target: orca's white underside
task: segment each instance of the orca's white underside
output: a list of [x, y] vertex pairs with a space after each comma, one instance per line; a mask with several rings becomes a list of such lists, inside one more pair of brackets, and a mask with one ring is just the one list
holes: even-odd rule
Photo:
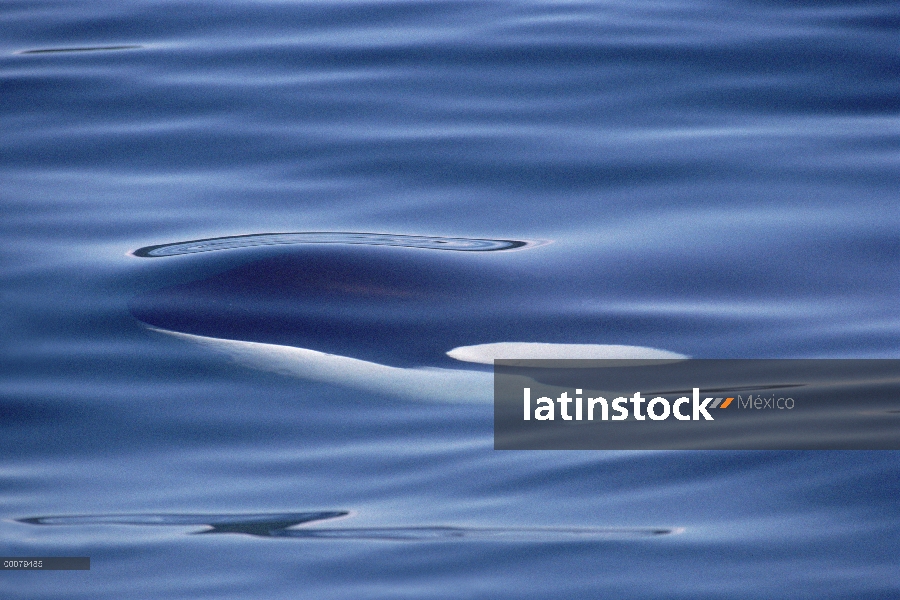
[[[198, 344], [229, 356], [235, 362], [243, 366], [293, 377], [420, 401], [482, 403], [490, 403], [493, 397], [493, 373], [484, 371], [427, 367], [402, 368], [291, 346], [209, 337], [150, 327], [151, 330]], [[678, 360], [688, 358], [676, 353], [647, 347], [615, 345], [501, 342], [454, 348], [447, 355], [463, 362], [491, 364], [494, 359], [617, 359]]]

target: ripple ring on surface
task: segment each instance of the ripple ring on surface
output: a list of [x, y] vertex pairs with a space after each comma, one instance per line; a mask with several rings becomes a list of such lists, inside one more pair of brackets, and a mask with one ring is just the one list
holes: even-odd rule
[[373, 233], [335, 232], [297, 232], [295, 233], [266, 233], [212, 238], [149, 246], [135, 250], [132, 254], [139, 257], [161, 257], [258, 246], [285, 245], [305, 243], [326, 243], [391, 246], [460, 251], [496, 251], [520, 248], [530, 243], [524, 241], [442, 237]]

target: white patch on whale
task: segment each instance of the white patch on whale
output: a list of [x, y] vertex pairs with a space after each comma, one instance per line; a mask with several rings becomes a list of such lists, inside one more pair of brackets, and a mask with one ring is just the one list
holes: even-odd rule
[[653, 361], [664, 360], [685, 360], [687, 356], [673, 352], [647, 347], [622, 345], [578, 344], [538, 343], [526, 342], [500, 342], [494, 343], [458, 347], [446, 352], [448, 356], [461, 361], [483, 364], [493, 364], [494, 359], [515, 360], [571, 359], [624, 359]]
[[[344, 356], [291, 346], [208, 337], [149, 327], [151, 331], [162, 333], [201, 345], [226, 355], [238, 364], [255, 369], [318, 382], [332, 384], [377, 393], [397, 396], [410, 400], [461, 403], [489, 403], [493, 401], [493, 372], [429, 367], [411, 368], [394, 367]], [[505, 342], [455, 348], [446, 354], [459, 360], [489, 364], [495, 358], [568, 358], [685, 359], [683, 355], [651, 348], [628, 346], [523, 343]]]

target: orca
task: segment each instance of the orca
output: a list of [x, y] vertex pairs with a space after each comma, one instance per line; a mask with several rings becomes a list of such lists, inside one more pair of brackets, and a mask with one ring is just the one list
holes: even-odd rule
[[490, 366], [494, 358], [581, 358], [680, 359], [685, 355], [650, 347], [599, 343], [607, 334], [608, 324], [593, 315], [564, 310], [564, 275], [541, 269], [539, 261], [506, 260], [506, 253], [536, 246], [524, 241], [362, 234], [313, 233], [234, 236], [151, 246], [132, 253], [143, 258], [181, 256], [180, 261], [223, 250], [251, 253], [265, 245], [266, 256], [252, 257], [236, 266], [146, 292], [131, 300], [131, 313], [152, 330], [211, 348], [246, 366], [296, 377], [418, 399], [487, 402], [492, 395]]

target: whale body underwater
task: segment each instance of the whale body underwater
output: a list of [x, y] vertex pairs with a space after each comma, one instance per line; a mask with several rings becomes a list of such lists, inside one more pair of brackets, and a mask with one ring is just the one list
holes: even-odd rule
[[[521, 252], [541, 245], [522, 241], [331, 232], [235, 236], [152, 246], [133, 251], [134, 256], [150, 258], [182, 257], [173, 260], [207, 260], [211, 254], [230, 254], [236, 265], [199, 265], [200, 275], [141, 294], [131, 300], [130, 312], [151, 330], [213, 349], [245, 367], [413, 400], [448, 402], [491, 402], [493, 391], [492, 359], [612, 358], [629, 359], [684, 359], [683, 354], [642, 345], [596, 343], [610, 335], [610, 323], [589, 312], [570, 309], [571, 273], [542, 268], [540, 259], [519, 260]], [[603, 283], [588, 276], [579, 282], [582, 296]]]

